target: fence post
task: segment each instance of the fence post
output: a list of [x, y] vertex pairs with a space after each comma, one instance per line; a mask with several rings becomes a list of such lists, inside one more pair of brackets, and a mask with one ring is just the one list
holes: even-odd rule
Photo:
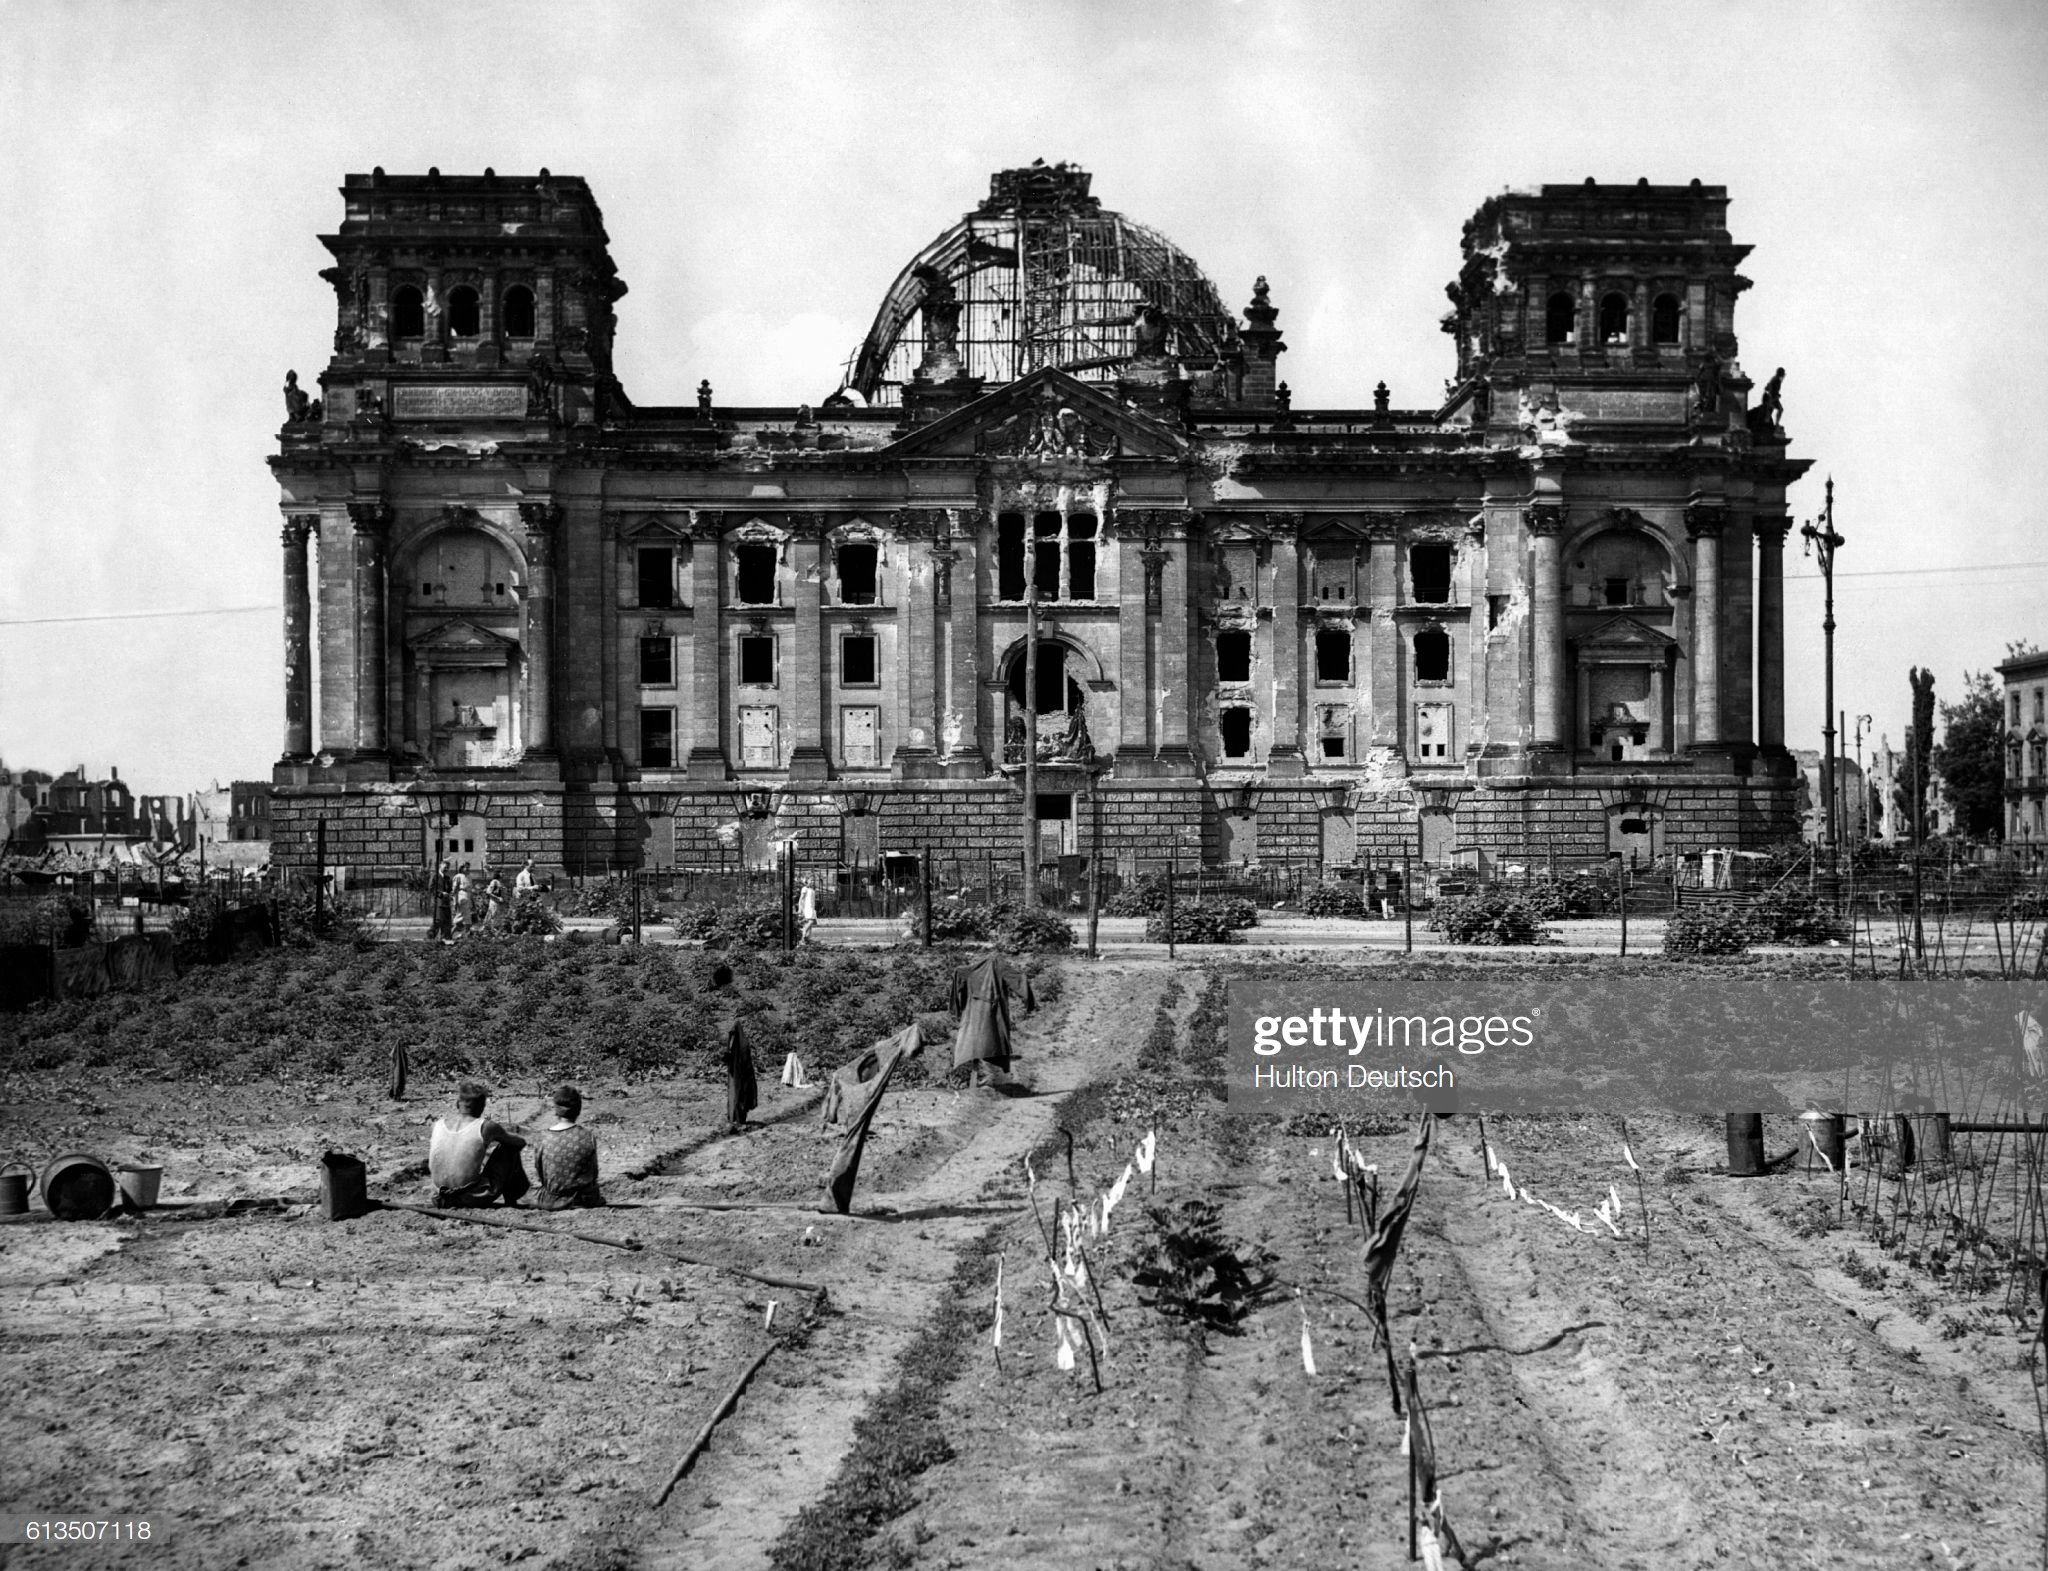
[[1624, 865], [1617, 868], [1620, 921], [1620, 954], [1625, 957], [1628, 951], [1628, 909], [1627, 902], [1628, 870]]
[[1412, 927], [1412, 866], [1411, 853], [1404, 848], [1402, 899], [1404, 922], [1404, 953], [1412, 953], [1413, 940]]
[[1099, 889], [1101, 844], [1101, 813], [1098, 780], [1091, 783], [1090, 798], [1092, 824], [1089, 863], [1088, 925], [1088, 954], [1091, 959], [1098, 958]]
[[316, 934], [324, 925], [324, 909], [326, 850], [326, 819], [322, 817], [316, 821], [316, 842], [315, 853], [316, 861], [314, 926]]
[[1176, 958], [1175, 907], [1175, 881], [1176, 857], [1170, 853], [1168, 862], [1165, 905], [1168, 950], [1170, 961]]
[[922, 948], [931, 948], [933, 919], [932, 904], [932, 873], [930, 848], [928, 843], [923, 849], [920, 859], [923, 913], [922, 932]]

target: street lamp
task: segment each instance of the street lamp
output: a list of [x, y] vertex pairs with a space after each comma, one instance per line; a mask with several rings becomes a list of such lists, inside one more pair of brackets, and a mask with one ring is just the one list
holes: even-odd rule
[[1833, 575], [1835, 554], [1845, 540], [1833, 526], [1833, 489], [1831, 476], [1826, 483], [1824, 511], [1819, 519], [1807, 522], [1801, 529], [1806, 554], [1817, 559], [1825, 584], [1824, 638], [1825, 644], [1824, 742], [1821, 786], [1826, 812], [1825, 838], [1831, 858], [1838, 849], [1834, 779], [1835, 719], [1833, 692], [1833, 637], [1836, 626], [1833, 605]]

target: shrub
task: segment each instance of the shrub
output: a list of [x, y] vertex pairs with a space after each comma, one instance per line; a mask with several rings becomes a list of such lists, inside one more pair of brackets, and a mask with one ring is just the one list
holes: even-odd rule
[[997, 908], [998, 938], [1005, 947], [1022, 951], [1066, 950], [1076, 942], [1073, 928], [1067, 921], [1046, 909], [1016, 908], [1005, 905]]
[[1141, 874], [1129, 882], [1102, 906], [1102, 914], [1113, 917], [1126, 918], [1151, 916], [1163, 911], [1166, 901], [1166, 882], [1163, 873]]
[[[1172, 941], [1176, 943], [1225, 944], [1236, 942], [1236, 932], [1252, 923], [1236, 920], [1235, 906], [1250, 907], [1249, 901], [1177, 902], [1174, 911]], [[1168, 942], [1166, 913], [1162, 910], [1146, 918], [1145, 936], [1150, 942]]]
[[1223, 1233], [1220, 1207], [1207, 1199], [1189, 1199], [1176, 1210], [1166, 1205], [1147, 1205], [1144, 1211], [1153, 1228], [1140, 1267], [1133, 1275], [1143, 1304], [1201, 1327], [1233, 1334], [1248, 1315], [1281, 1290], [1272, 1270], [1278, 1259], [1270, 1251]]
[[496, 921], [477, 930], [481, 935], [499, 937], [544, 937], [559, 934], [562, 930], [562, 920], [551, 907], [537, 897], [514, 901]]
[[58, 947], [75, 948], [91, 942], [93, 935], [93, 909], [89, 901], [67, 894], [43, 896], [32, 901], [9, 900], [0, 905], [0, 942], [15, 943], [54, 944]]
[[678, 937], [700, 939], [709, 947], [732, 947], [776, 948], [781, 944], [783, 913], [780, 903], [775, 901], [752, 901], [732, 905], [688, 906], [677, 913], [673, 926]]
[[1538, 944], [1548, 936], [1536, 911], [1518, 894], [1497, 890], [1469, 897], [1439, 902], [1429, 917], [1427, 926], [1453, 943], [1500, 946]]
[[1359, 885], [1343, 882], [1326, 882], [1309, 889], [1300, 897], [1298, 909], [1304, 915], [1314, 917], [1361, 918], [1366, 915], [1364, 898]]
[[1516, 893], [1539, 919], [1546, 921], [1595, 916], [1603, 911], [1602, 883], [1588, 876], [1566, 879], [1541, 878]]
[[1810, 892], [1792, 887], [1780, 886], [1764, 892], [1750, 908], [1748, 917], [1751, 942], [1814, 945], [1847, 936], [1843, 924]]
[[1707, 906], [1682, 909], [1674, 913], [1666, 925], [1662, 953], [1674, 956], [1701, 955], [1706, 956], [1739, 955], [1745, 952], [1752, 937], [1748, 914], [1736, 909]]
[[[993, 908], [985, 904], [948, 900], [934, 902], [931, 915], [931, 935], [933, 943], [952, 942], [976, 943], [991, 940], [995, 930], [995, 917]], [[919, 910], [906, 917], [907, 933], [914, 938], [922, 939], [924, 915]]]

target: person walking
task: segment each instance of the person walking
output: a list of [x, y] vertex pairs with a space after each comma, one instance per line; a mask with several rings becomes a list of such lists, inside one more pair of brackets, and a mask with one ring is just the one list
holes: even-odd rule
[[442, 857], [430, 883], [432, 906], [432, 937], [444, 943], [452, 943], [453, 881], [450, 859]]
[[467, 864], [458, 864], [454, 875], [452, 893], [452, 907], [453, 937], [458, 938], [467, 935], [472, 915], [472, 895], [471, 882]]

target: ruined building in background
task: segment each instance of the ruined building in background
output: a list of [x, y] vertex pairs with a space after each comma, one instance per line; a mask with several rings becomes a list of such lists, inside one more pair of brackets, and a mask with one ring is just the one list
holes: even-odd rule
[[[1024, 749], [1038, 750], [1037, 814], [1048, 849], [1086, 851], [1098, 805], [1105, 853], [1340, 865], [1418, 854], [1576, 858], [1761, 844], [1797, 833], [1795, 768], [1784, 747], [1782, 559], [1789, 487], [1809, 462], [1788, 457], [1775, 380], [1759, 393], [1737, 363], [1738, 263], [1723, 187], [1593, 184], [1491, 198], [1468, 223], [1449, 316], [1457, 373], [1435, 408], [1294, 408], [1280, 370], [1279, 307], [1261, 278], [1241, 313], [1165, 238], [1101, 206], [1082, 170], [1040, 164], [995, 175], [987, 198], [904, 267], [832, 396], [775, 408], [633, 402], [612, 368], [619, 279], [592, 192], [575, 177], [349, 175], [332, 254], [337, 327], [317, 390], [292, 384], [274, 470], [283, 492], [287, 730], [272, 815], [280, 861], [306, 861], [321, 818], [331, 861], [398, 870], [439, 851], [584, 869], [729, 859], [734, 822], [754, 850], [795, 834], [807, 858], [872, 861], [877, 852], [1015, 852]], [[1042, 609], [1036, 737], [1024, 735], [1027, 592]]]

